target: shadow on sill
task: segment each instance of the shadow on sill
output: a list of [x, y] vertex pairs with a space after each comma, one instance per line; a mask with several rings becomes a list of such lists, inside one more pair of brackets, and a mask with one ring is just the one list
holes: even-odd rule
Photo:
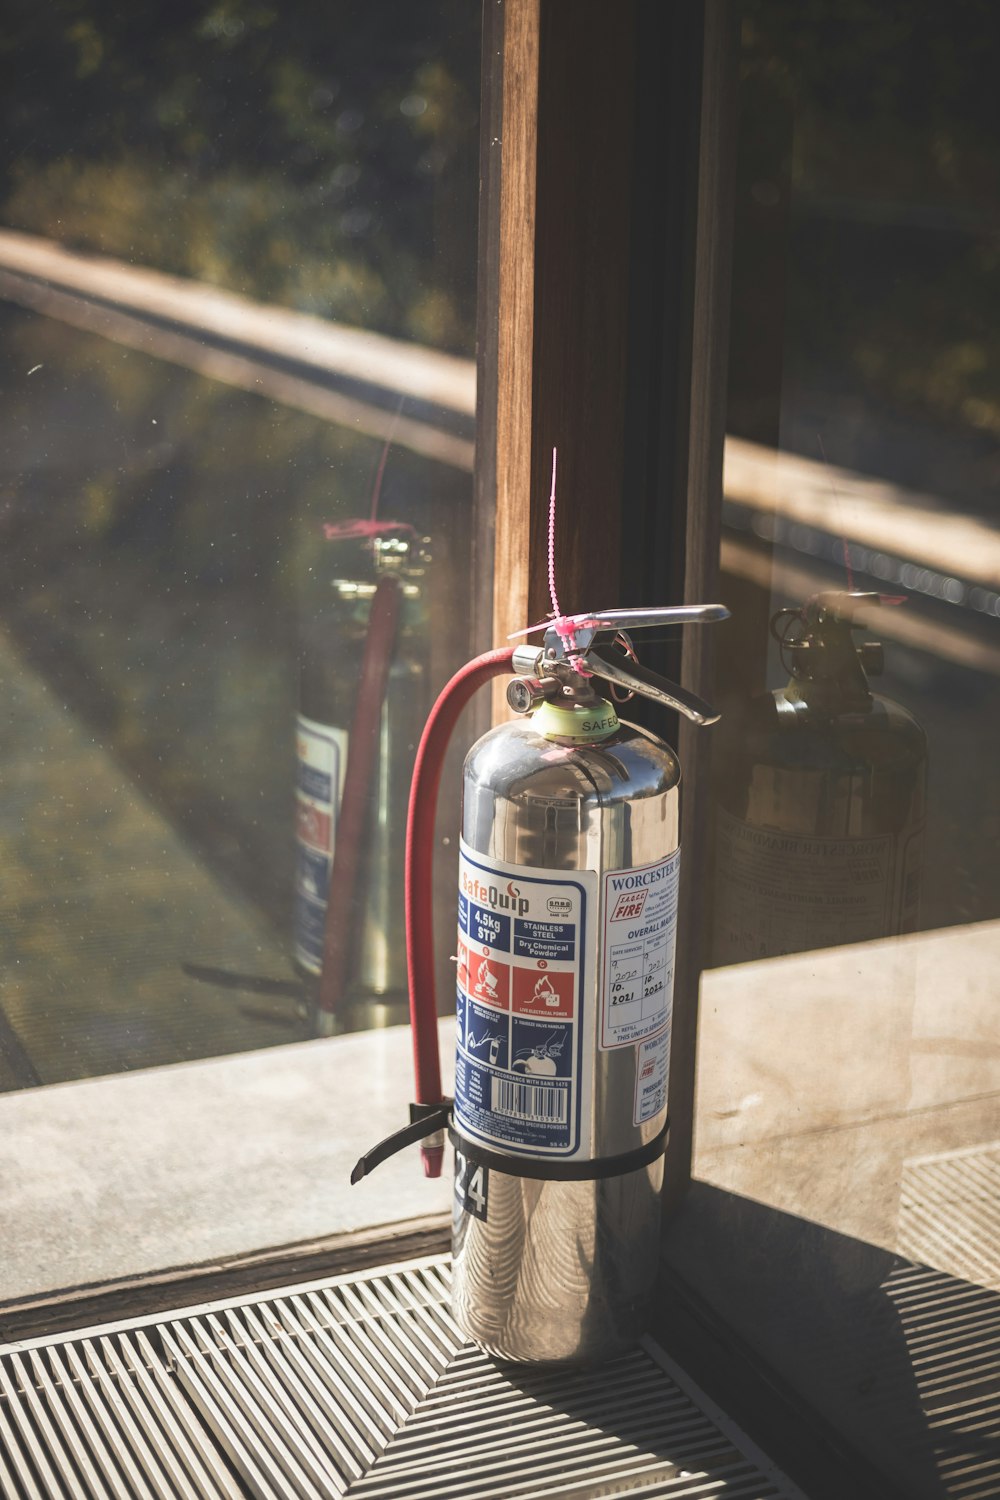
[[987, 1288], [697, 1181], [667, 1225], [654, 1334], [731, 1416], [816, 1500], [935, 1500], [955, 1496], [976, 1500], [1000, 1494], [1000, 1433], [996, 1417], [1000, 1392], [1000, 1295]]
[[0, 1304], [0, 1343], [52, 1335], [186, 1307], [363, 1269], [389, 1262], [412, 1260], [450, 1250], [450, 1216], [438, 1215], [357, 1231], [210, 1264], [176, 1268], [163, 1273], [55, 1292], [38, 1298]]

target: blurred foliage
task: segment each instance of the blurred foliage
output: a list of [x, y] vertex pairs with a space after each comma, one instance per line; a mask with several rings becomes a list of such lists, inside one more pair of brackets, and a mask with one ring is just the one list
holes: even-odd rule
[[262, 0], [134, 0], [126, 6], [111, 0], [9, 0], [0, 46], [0, 96], [6, 148], [0, 174], [0, 221], [83, 250], [95, 251], [233, 289], [247, 295], [463, 353], [473, 352], [480, 15], [470, 0], [333, 0], [276, 5]]
[[[478, 151], [479, 15], [469, 0], [333, 0], [321, 7], [299, 0], [279, 8], [253, 0], [112, 3], [108, 0], [11, 0], [0, 40], [0, 110], [8, 145], [0, 171], [0, 221], [86, 251], [94, 251], [228, 288], [248, 296], [469, 355], [473, 349]], [[89, 430], [77, 437], [74, 475], [52, 486], [33, 454], [6, 444], [0, 528], [22, 595], [32, 577], [56, 579], [76, 560], [172, 588], [175, 601], [213, 589], [289, 607], [304, 582], [322, 522], [366, 511], [380, 445], [354, 433], [64, 328], [50, 320], [16, 316], [5, 324], [9, 368], [1, 375], [9, 431], [43, 430], [63, 463], [70, 439], [53, 424], [51, 370], [61, 372], [63, 421], [86, 410]], [[23, 383], [19, 375], [37, 365], [45, 372]], [[432, 481], [423, 478], [412, 493], [417, 502]]]
[[995, 90], [1000, 62], [1000, 29], [993, 0], [957, 0], [947, 5], [927, 0], [745, 0], [743, 76], [766, 79], [795, 113], [794, 185], [799, 192], [954, 203], [964, 209], [972, 199], [999, 215], [1000, 159], [995, 151], [999, 127]]
[[[247, 296], [470, 356], [474, 348], [480, 15], [470, 0], [294, 0], [281, 6], [253, 0], [112, 3], [108, 0], [9, 0], [0, 37], [0, 111], [6, 147], [0, 167], [0, 223], [77, 248], [230, 289]], [[299, 613], [330, 568], [321, 523], [367, 512], [382, 442], [196, 374], [148, 354], [9, 306], [0, 320], [0, 394], [6, 418], [0, 439], [0, 569], [5, 621], [42, 671], [178, 827], [284, 928], [291, 903], [293, 761]], [[442, 596], [456, 640], [462, 637], [468, 545], [468, 476], [394, 449], [385, 472], [382, 508], [455, 545]]]
[[[995, 82], [1000, 73], [1000, 15], [990, 0], [836, 0], [747, 0], [744, 10], [740, 191], [737, 252], [752, 259], [738, 270], [745, 287], [774, 285], [776, 245], [785, 243], [784, 374], [821, 390], [855, 392], [913, 417], [994, 437], [1000, 434], [1000, 116]], [[749, 367], [733, 371], [736, 388], [746, 390], [747, 431], [752, 426], [754, 377]], [[755, 322], [743, 319], [759, 347], [768, 339], [763, 309]], [[736, 354], [752, 363], [752, 348]]]

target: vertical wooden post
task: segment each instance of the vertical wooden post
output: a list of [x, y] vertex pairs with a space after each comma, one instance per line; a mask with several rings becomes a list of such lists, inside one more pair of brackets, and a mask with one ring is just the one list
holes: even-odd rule
[[[546, 556], [551, 449], [559, 448], [556, 554], [559, 601], [566, 612], [613, 605], [700, 602], [713, 595], [717, 573], [724, 398], [734, 45], [739, 10], [720, 0], [486, 0], [488, 65], [501, 80], [502, 108], [484, 151], [481, 288], [489, 316], [481, 324], [478, 489], [481, 511], [495, 516], [493, 641], [545, 618], [549, 609]], [[667, 1167], [671, 1194], [687, 1185], [691, 1157], [704, 824], [697, 807], [707, 746], [685, 736], [684, 875], [671, 1089], [672, 1138]], [[683, 646], [683, 679], [707, 694], [712, 628], [691, 632]], [[682, 665], [679, 651], [666, 666], [672, 676]]]
[[560, 602], [566, 610], [605, 606], [617, 600], [623, 467], [629, 235], [629, 172], [633, 124], [633, 4], [590, 0], [503, 0], [503, 115], [499, 194], [494, 640], [543, 618], [549, 607], [546, 568], [547, 511], [552, 447], [560, 450], [556, 545]]
[[[735, 164], [738, 10], [725, 0], [708, 0], [705, 6], [692, 309], [689, 420], [684, 540], [684, 601], [711, 602], [718, 597], [732, 255], [731, 251]], [[702, 739], [707, 732], [682, 721], [678, 747], [685, 770], [684, 810], [685, 874], [680, 895], [678, 931], [686, 937], [677, 959], [670, 1087], [672, 1127], [667, 1156], [665, 1190], [668, 1204], [682, 1194], [690, 1179], [693, 1139], [699, 983], [705, 956], [705, 898], [712, 863], [707, 843], [711, 828], [708, 803], [712, 744]], [[715, 654], [726, 650], [728, 623], [686, 633], [681, 650], [681, 671], [684, 682], [702, 694], [713, 694]]]
[[527, 625], [530, 561], [528, 550], [531, 511], [535, 234], [540, 24], [541, 0], [505, 0], [503, 48], [503, 114], [500, 156], [498, 303], [496, 413], [496, 536], [494, 560], [493, 622], [495, 643], [503, 643], [512, 631]]

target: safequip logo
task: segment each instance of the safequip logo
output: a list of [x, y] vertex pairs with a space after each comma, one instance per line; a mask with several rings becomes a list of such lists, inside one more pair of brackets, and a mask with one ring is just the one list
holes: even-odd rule
[[505, 890], [501, 890], [497, 885], [484, 883], [476, 876], [463, 871], [462, 884], [463, 892], [480, 905], [486, 904], [494, 910], [510, 911], [519, 916], [525, 915], [529, 910], [529, 900], [521, 895], [520, 889], [510, 881]]

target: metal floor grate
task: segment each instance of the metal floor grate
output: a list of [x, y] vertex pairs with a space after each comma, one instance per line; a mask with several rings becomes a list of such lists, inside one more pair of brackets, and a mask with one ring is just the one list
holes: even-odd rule
[[884, 1289], [898, 1317], [909, 1356], [916, 1393], [926, 1427], [926, 1442], [940, 1478], [940, 1494], [960, 1500], [995, 1500], [1000, 1493], [1000, 1296], [996, 1291], [964, 1281], [928, 1266], [902, 1265], [887, 1279]]
[[348, 1491], [353, 1500], [420, 1500], [432, 1496], [469, 1496], [479, 1500], [628, 1494], [681, 1497], [719, 1495], [731, 1500], [788, 1495], [788, 1489], [764, 1480], [761, 1470], [689, 1398], [643, 1348], [602, 1371], [543, 1373], [504, 1367], [468, 1347], [460, 1353], [368, 1473]]
[[0, 1493], [12, 1500], [325, 1500], [341, 1496], [369, 1500], [579, 1500], [624, 1494], [687, 1500], [802, 1500], [798, 1493], [685, 1379], [652, 1343], [600, 1371], [545, 1371], [500, 1365], [463, 1341], [449, 1314], [449, 1259], [437, 1257], [111, 1327], [0, 1348]]

